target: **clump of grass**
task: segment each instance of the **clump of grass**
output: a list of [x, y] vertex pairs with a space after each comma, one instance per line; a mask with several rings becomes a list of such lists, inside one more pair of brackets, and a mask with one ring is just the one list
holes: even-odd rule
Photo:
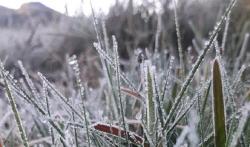
[[[186, 77], [181, 72], [173, 56], [167, 57], [163, 50], [158, 50], [159, 45], [155, 44], [156, 52], [152, 53], [147, 49], [140, 51], [138, 63], [134, 60], [129, 60], [126, 66], [120, 59], [117, 40], [113, 35], [112, 40], [113, 49], [111, 49], [105, 23], [102, 22], [102, 31], [98, 29], [98, 21], [93, 12], [93, 20], [98, 42], [93, 44], [99, 54], [103, 76], [100, 81], [102, 81], [100, 88], [91, 89], [81, 76], [81, 69], [76, 56], [68, 57], [68, 63], [71, 67], [65, 74], [66, 84], [70, 92], [66, 95], [62, 94], [62, 89], [57, 83], [53, 83], [41, 72], [32, 77], [21, 62], [19, 62], [24, 79], [16, 79], [1, 66], [1, 72], [9, 97], [15, 96], [19, 103], [23, 105], [22, 100], [29, 105], [28, 109], [32, 111], [35, 122], [32, 128], [39, 133], [35, 136], [31, 131], [27, 132], [29, 139], [37, 139], [42, 134], [45, 139], [40, 145], [69, 146], [180, 146], [184, 145], [197, 146], [243, 146], [242, 143], [249, 147], [249, 133], [243, 129], [249, 126], [249, 105], [245, 97], [249, 97], [249, 88], [246, 81], [246, 67], [242, 66], [240, 72], [235, 73], [233, 68], [228, 75], [223, 52], [219, 50], [221, 46], [225, 47], [226, 39], [229, 34], [224, 32], [224, 38], [222, 42], [217, 41], [217, 36], [226, 20], [228, 19], [237, 0], [232, 0], [216, 25], [204, 47], [197, 56], [187, 53], [181, 45], [181, 36], [176, 7], [175, 12], [176, 30], [178, 38], [178, 47], [181, 60], [181, 64], [185, 64], [185, 72], [189, 73]], [[28, 144], [27, 138], [20, 133], [23, 142]], [[237, 61], [237, 66], [246, 61], [242, 59]], [[20, 132], [27, 126], [18, 125]], [[245, 38], [243, 51], [249, 38]], [[15, 108], [15, 112], [19, 117], [20, 112]], [[196, 58], [195, 62], [189, 61], [192, 57]], [[213, 65], [206, 64], [214, 59]], [[234, 97], [238, 97], [238, 101], [234, 101]], [[17, 122], [21, 124], [20, 116]], [[230, 23], [227, 21], [226, 28]], [[230, 80], [231, 76], [236, 78]], [[123, 71], [122, 66], [125, 66]]]

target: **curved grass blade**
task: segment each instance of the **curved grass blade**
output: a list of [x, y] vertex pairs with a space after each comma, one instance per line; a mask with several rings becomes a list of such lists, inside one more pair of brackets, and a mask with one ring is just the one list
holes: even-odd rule
[[226, 142], [226, 126], [225, 117], [224, 104], [223, 93], [222, 80], [220, 67], [218, 59], [215, 59], [213, 65], [213, 87], [213, 110], [214, 124], [215, 142], [215, 146], [218, 147], [224, 147]]

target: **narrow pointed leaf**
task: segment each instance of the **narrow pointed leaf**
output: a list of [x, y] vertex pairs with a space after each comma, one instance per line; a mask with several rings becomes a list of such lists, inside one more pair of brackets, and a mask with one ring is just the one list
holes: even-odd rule
[[224, 107], [223, 91], [221, 74], [220, 67], [218, 60], [216, 58], [213, 64], [213, 108], [214, 124], [215, 142], [215, 146], [218, 147], [224, 147], [226, 142], [226, 128]]
[[148, 129], [150, 132], [151, 134], [154, 130], [155, 118], [155, 112], [154, 101], [153, 84], [153, 80], [149, 67], [147, 67], [147, 117]]

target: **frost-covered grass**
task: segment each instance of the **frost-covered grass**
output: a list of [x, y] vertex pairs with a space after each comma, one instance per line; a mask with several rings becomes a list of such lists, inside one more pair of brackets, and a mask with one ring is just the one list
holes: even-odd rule
[[[178, 15], [175, 9], [175, 18], [179, 57], [169, 55], [163, 50], [158, 49], [157, 42], [159, 35], [155, 37], [156, 43], [154, 52], [139, 49], [135, 51], [136, 56], [131, 57], [122, 71], [119, 55], [119, 46], [115, 36], [112, 36], [110, 46], [104, 22], [100, 31], [97, 20], [93, 17], [97, 40], [93, 45], [100, 56], [100, 69], [102, 75], [99, 88], [93, 89], [81, 79], [81, 70], [76, 56], [68, 56], [64, 76], [67, 82], [62, 84], [50, 82], [42, 73], [29, 74], [20, 60], [18, 63], [23, 77], [17, 80], [1, 65], [0, 70], [0, 81], [5, 90], [5, 94], [1, 95], [0, 128], [0, 146], [74, 146], [78, 147], [83, 146], [156, 146], [160, 147], [169, 146], [200, 146], [204, 147], [209, 146], [243, 146], [250, 146], [250, 108], [249, 75], [250, 66], [247, 58], [242, 58], [246, 50], [249, 36], [248, 32], [243, 38], [241, 50], [236, 58], [236, 62], [233, 66], [228, 66], [226, 61], [227, 55], [221, 47], [225, 47], [227, 42], [229, 19], [236, 0], [232, 0], [212, 31], [209, 38], [203, 41], [203, 50], [197, 49], [198, 55], [185, 51], [181, 45], [181, 28], [178, 23]], [[219, 32], [223, 32], [223, 38], [221, 43], [217, 38]]]

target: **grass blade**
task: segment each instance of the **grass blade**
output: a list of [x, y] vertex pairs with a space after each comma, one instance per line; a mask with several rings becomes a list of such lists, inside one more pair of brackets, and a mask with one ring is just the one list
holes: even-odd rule
[[[1, 77], [3, 77], [5, 87], [8, 99], [10, 103], [12, 110], [14, 114], [15, 119], [17, 124], [23, 144], [25, 147], [29, 147], [28, 140], [26, 135], [25, 130], [22, 124], [22, 123], [18, 110], [17, 111], [17, 106], [15, 100], [13, 96], [13, 92], [12, 94], [10, 86], [9, 84], [5, 77], [3, 72], [5, 71], [1, 71]], [[0, 63], [2, 68], [3, 68], [3, 67], [2, 63]]]
[[[43, 97], [45, 98], [47, 110], [48, 116], [51, 117], [50, 106], [49, 100], [48, 97], [48, 92], [47, 85], [44, 81], [43, 83]], [[54, 146], [55, 142], [55, 138], [54, 133], [52, 128], [50, 128], [50, 131], [52, 143]]]
[[179, 61], [180, 66], [181, 70], [180, 72], [181, 72], [181, 78], [183, 78], [182, 76], [184, 76], [185, 70], [184, 61], [184, 57], [183, 50], [181, 42], [182, 41], [181, 36], [180, 27], [178, 15], [177, 8], [177, 2], [178, 1], [174, 0], [174, 14], [176, 30], [177, 40], [178, 47]]
[[[73, 55], [69, 61], [68, 61], [70, 65], [71, 65], [74, 72], [74, 76], [76, 77], [76, 81], [78, 89], [79, 92], [81, 97], [83, 110], [84, 120], [86, 131], [88, 147], [90, 147], [91, 146], [90, 141], [90, 135], [88, 127], [89, 123], [88, 119], [87, 118], [87, 111], [86, 109], [84, 100], [86, 99], [86, 94], [85, 89], [82, 83], [82, 81], [80, 77], [80, 70], [78, 62], [75, 55]], [[78, 141], [77, 139], [77, 135], [76, 136], [75, 137], [76, 145]], [[73, 114], [76, 114], [74, 113], [76, 112], [72, 111]], [[75, 131], [75, 134], [78, 134], [76, 133], [76, 129]], [[72, 116], [74, 117], [74, 115]], [[74, 119], [76, 118], [72, 118]]]
[[222, 83], [221, 72], [219, 62], [216, 58], [213, 64], [213, 104], [213, 109], [214, 123], [215, 141], [215, 146], [217, 147], [221, 147], [225, 146], [226, 140], [226, 129], [225, 114], [224, 107], [223, 90]]
[[154, 93], [153, 78], [152, 73], [150, 69], [150, 65], [146, 60], [145, 64], [146, 68], [145, 66], [145, 72], [146, 76], [145, 74], [146, 79], [145, 77], [146, 82], [145, 85], [145, 89], [147, 96], [146, 102], [147, 108], [146, 106], [147, 112], [147, 127], [150, 132], [150, 135], [153, 135], [155, 122], [156, 121], [155, 114], [155, 110], [154, 97]]
[[[125, 120], [125, 116], [122, 99], [121, 91], [121, 87], [120, 76], [121, 78], [120, 71], [119, 56], [118, 50], [118, 46], [115, 36], [112, 36], [113, 41], [113, 45], [115, 56], [115, 61], [116, 75], [117, 85], [118, 91], [117, 95], [119, 99], [120, 111], [120, 115], [121, 113], [123, 127], [125, 132], [127, 132]], [[128, 138], [128, 134], [126, 134], [126, 139], [127, 145], [129, 145]]]
[[233, 137], [230, 147], [236, 147], [238, 144], [243, 131], [248, 119], [248, 111], [250, 110], [247, 110], [248, 105], [247, 107], [246, 105], [245, 111], [243, 108], [242, 113], [242, 115], [240, 120], [239, 121], [238, 127], [233, 136]]

